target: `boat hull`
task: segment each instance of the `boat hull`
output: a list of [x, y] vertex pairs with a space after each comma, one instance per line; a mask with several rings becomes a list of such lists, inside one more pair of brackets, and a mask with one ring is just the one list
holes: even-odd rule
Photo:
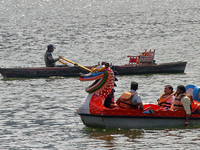
[[[152, 117], [130, 116], [111, 116], [93, 115], [83, 114], [79, 114], [81, 117], [82, 121], [85, 125], [89, 127], [108, 128], [127, 128], [131, 129], [152, 128], [157, 128], [176, 127], [182, 127], [185, 121], [185, 117]], [[196, 125], [200, 124], [200, 118], [191, 118], [189, 122], [190, 125]]]
[[185, 68], [187, 63], [187, 61], [182, 61], [178, 62], [170, 63], [165, 63], [157, 65], [151, 64], [153, 65], [140, 65], [135, 67], [131, 66], [114, 66], [114, 70], [116, 70], [119, 74], [120, 75], [129, 75], [136, 74], [134, 75], [139, 74], [147, 74], [164, 73], [184, 73]]
[[4, 78], [36, 78], [47, 77], [58, 76], [69, 77], [73, 77], [78, 76], [80, 72], [85, 73], [89, 73], [89, 71], [83, 69], [78, 67], [42, 67], [40, 68], [2, 68], [1, 67], [0, 72]]
[[[89, 73], [89, 71], [85, 70], [82, 68], [76, 66], [74, 67], [50, 67], [30, 68], [0, 68], [0, 72], [4, 78], [35, 78], [46, 77], [57, 76], [70, 77], [74, 77], [79, 76], [80, 71], [81, 72], [85, 74]], [[119, 74], [120, 75], [128, 75], [145, 74], [164, 73], [184, 73], [185, 68], [187, 63], [187, 61], [179, 61], [181, 62], [168, 63], [156, 65], [148, 65], [132, 66], [126, 65], [128, 66], [114, 66], [114, 70], [116, 70]], [[90, 69], [91, 68], [95, 66], [93, 66], [85, 66]]]

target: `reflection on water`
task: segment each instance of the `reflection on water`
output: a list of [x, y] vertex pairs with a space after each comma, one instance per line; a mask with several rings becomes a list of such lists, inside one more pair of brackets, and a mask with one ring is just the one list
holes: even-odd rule
[[142, 134], [146, 131], [142, 130], [132, 129], [106, 129], [90, 128], [84, 127], [86, 128], [83, 128], [82, 132], [88, 136], [88, 137], [93, 139], [104, 140], [106, 143], [106, 147], [111, 147], [109, 148], [115, 147], [115, 143], [119, 138], [123, 138], [123, 141], [134, 142], [135, 139], [142, 138]]
[[[81, 131], [83, 135], [84, 135], [93, 141], [95, 140], [98, 143], [97, 141], [104, 141], [104, 143], [103, 147], [108, 148], [114, 148], [120, 145], [120, 147], [126, 148], [147, 149], [151, 149], [154, 147], [167, 149], [165, 148], [176, 148], [181, 149], [185, 146], [181, 146], [177, 144], [173, 145], [170, 144], [178, 142], [180, 145], [183, 141], [184, 145], [193, 144], [192, 146], [186, 146], [192, 149], [200, 143], [198, 137], [192, 136], [195, 135], [200, 136], [199, 131], [200, 131], [199, 126], [200, 128], [200, 125], [196, 125], [198, 126], [193, 126], [174, 128], [153, 129], [149, 130], [141, 129], [106, 129], [92, 128], [84, 127]], [[189, 140], [188, 142], [187, 140], [187, 136]], [[195, 142], [198, 141], [197, 143]]]

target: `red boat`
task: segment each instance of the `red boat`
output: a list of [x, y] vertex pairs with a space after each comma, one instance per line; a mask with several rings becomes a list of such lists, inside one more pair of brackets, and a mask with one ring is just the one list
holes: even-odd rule
[[[84, 90], [89, 94], [82, 102], [77, 112], [80, 116], [82, 121], [85, 125], [89, 127], [110, 128], [155, 128], [176, 127], [184, 125], [186, 115], [185, 111], [181, 111], [177, 110], [175, 111], [167, 110], [165, 111], [158, 106], [154, 104], [144, 104], [144, 110], [134, 109], [123, 109], [119, 107], [109, 108], [104, 107], [104, 101], [113, 88], [115, 79], [112, 69], [108, 68], [100, 72], [94, 73], [90, 75], [81, 75], [79, 78], [80, 81], [90, 81], [94, 80], [94, 82]], [[199, 96], [200, 92], [200, 88], [193, 85], [186, 86], [187, 92], [193, 96], [193, 102], [191, 106], [192, 108], [192, 112], [189, 123], [191, 125], [196, 125], [200, 124], [200, 100]]]

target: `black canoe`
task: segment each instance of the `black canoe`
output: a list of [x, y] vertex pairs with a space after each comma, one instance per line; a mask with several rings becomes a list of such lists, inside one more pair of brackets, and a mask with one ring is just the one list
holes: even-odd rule
[[[90, 72], [86, 70], [77, 66], [73, 66], [75, 67], [49, 67], [29, 68], [0, 68], [0, 72], [3, 77], [6, 78], [32, 78], [49, 77], [56, 76], [69, 77], [73, 77], [78, 76], [80, 72], [84, 73], [85, 74]], [[133, 66], [135, 65], [114, 66], [114, 70], [118, 72], [119, 74], [117, 75], [130, 75], [145, 74], [164, 73], [184, 73], [185, 68], [187, 63], [187, 61], [181, 61], [177, 62], [159, 64], [139, 65]], [[91, 68], [92, 68], [92, 66], [86, 66], [84, 67]]]

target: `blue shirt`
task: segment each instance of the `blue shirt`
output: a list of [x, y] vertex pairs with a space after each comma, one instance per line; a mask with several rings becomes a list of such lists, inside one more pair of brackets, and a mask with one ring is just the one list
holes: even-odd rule
[[140, 102], [142, 102], [140, 95], [134, 90], [129, 91], [132, 93], [137, 93], [132, 97], [131, 102], [131, 103], [135, 105], [139, 103]]

